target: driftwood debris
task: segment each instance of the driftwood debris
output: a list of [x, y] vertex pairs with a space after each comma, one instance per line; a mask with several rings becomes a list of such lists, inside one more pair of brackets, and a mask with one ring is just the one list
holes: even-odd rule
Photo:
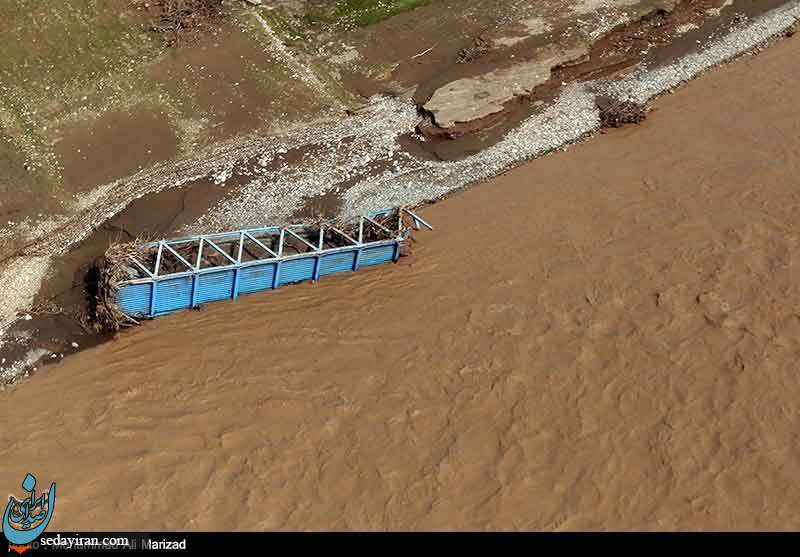
[[143, 252], [143, 241], [112, 244], [105, 253], [95, 261], [87, 276], [87, 289], [89, 301], [88, 320], [91, 326], [98, 332], [116, 333], [121, 327], [139, 324], [136, 320], [122, 312], [117, 303], [117, 297], [120, 283], [130, 278], [127, 270], [131, 264], [130, 256], [139, 255]]
[[[155, 275], [162, 277], [176, 273], [194, 272], [198, 268], [205, 269], [264, 259], [266, 254], [264, 247], [274, 255], [278, 253], [283, 257], [314, 252], [319, 247], [327, 249], [351, 246], [360, 239], [363, 244], [395, 239], [401, 237], [405, 239], [400, 244], [400, 256], [408, 256], [414, 217], [400, 209], [385, 214], [363, 219], [363, 229], [360, 220], [352, 221], [317, 220], [292, 229], [284, 234], [266, 233], [259, 237], [258, 244], [247, 242], [236, 231], [227, 238], [216, 236], [213, 245], [210, 238], [206, 242], [212, 247], [201, 249], [202, 241], [184, 240], [161, 243], [141, 240], [111, 245], [103, 256], [97, 259], [87, 275], [87, 290], [89, 302], [88, 321], [92, 328], [100, 332], [115, 333], [123, 327], [139, 324], [137, 320], [123, 312], [117, 301], [121, 286], [127, 281]], [[324, 244], [319, 246], [321, 236]], [[320, 236], [323, 227], [325, 232]]]
[[597, 102], [600, 109], [601, 128], [619, 128], [629, 124], [639, 124], [647, 118], [648, 106], [628, 101], [614, 101], [607, 99], [602, 99]]
[[149, 26], [150, 30], [163, 35], [168, 45], [175, 45], [183, 41], [185, 37], [193, 32], [219, 23], [225, 16], [227, 12], [222, 0], [135, 0], [134, 4], [137, 8], [146, 12], [150, 21]]

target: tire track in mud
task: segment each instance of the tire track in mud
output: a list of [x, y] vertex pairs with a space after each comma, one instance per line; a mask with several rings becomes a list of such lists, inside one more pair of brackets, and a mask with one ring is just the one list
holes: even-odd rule
[[330, 88], [326, 86], [311, 66], [300, 61], [297, 56], [290, 52], [279, 37], [268, 23], [257, 11], [253, 11], [252, 14], [262, 28], [269, 41], [272, 48], [272, 52], [294, 72], [294, 76], [300, 79], [307, 86], [321, 97], [327, 99], [331, 104], [331, 110], [334, 111], [342, 112], [347, 108], [341, 100], [331, 93]]

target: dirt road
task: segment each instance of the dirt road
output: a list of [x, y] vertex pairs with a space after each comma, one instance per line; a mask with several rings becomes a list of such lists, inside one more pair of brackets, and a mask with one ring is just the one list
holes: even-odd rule
[[427, 209], [424, 213], [438, 231], [420, 235], [413, 256], [396, 265], [298, 286], [159, 319], [115, 341], [78, 354], [4, 394], [0, 414], [0, 485], [11, 491], [30, 470], [44, 483], [57, 482], [59, 496], [53, 529], [800, 529], [798, 366], [800, 347], [800, 229], [800, 116], [793, 100], [800, 85], [800, 40], [793, 38], [706, 76], [658, 102], [649, 120], [530, 164]]

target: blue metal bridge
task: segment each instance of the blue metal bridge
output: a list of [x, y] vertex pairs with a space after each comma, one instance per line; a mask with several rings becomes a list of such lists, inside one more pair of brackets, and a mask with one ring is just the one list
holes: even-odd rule
[[220, 300], [237, 299], [240, 295], [267, 290], [336, 273], [352, 271], [397, 260], [402, 246], [409, 238], [411, 229], [432, 228], [428, 223], [408, 209], [400, 208], [370, 213], [341, 228], [326, 224], [316, 225], [277, 226], [211, 234], [145, 244], [135, 255], [129, 255], [130, 264], [126, 270], [128, 279], [120, 283], [116, 302], [128, 317], [154, 317]]

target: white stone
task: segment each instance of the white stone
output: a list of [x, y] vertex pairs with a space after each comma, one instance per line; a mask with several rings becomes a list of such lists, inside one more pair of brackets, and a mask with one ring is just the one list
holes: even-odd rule
[[435, 91], [431, 99], [425, 105], [425, 109], [433, 115], [435, 122], [439, 127], [448, 128], [458, 123], [470, 122], [503, 110], [504, 104], [515, 97], [527, 94], [533, 89], [549, 80], [554, 66], [579, 59], [588, 53], [588, 48], [583, 46], [564, 50], [552, 50], [533, 60], [489, 72], [480, 76], [456, 80]]

